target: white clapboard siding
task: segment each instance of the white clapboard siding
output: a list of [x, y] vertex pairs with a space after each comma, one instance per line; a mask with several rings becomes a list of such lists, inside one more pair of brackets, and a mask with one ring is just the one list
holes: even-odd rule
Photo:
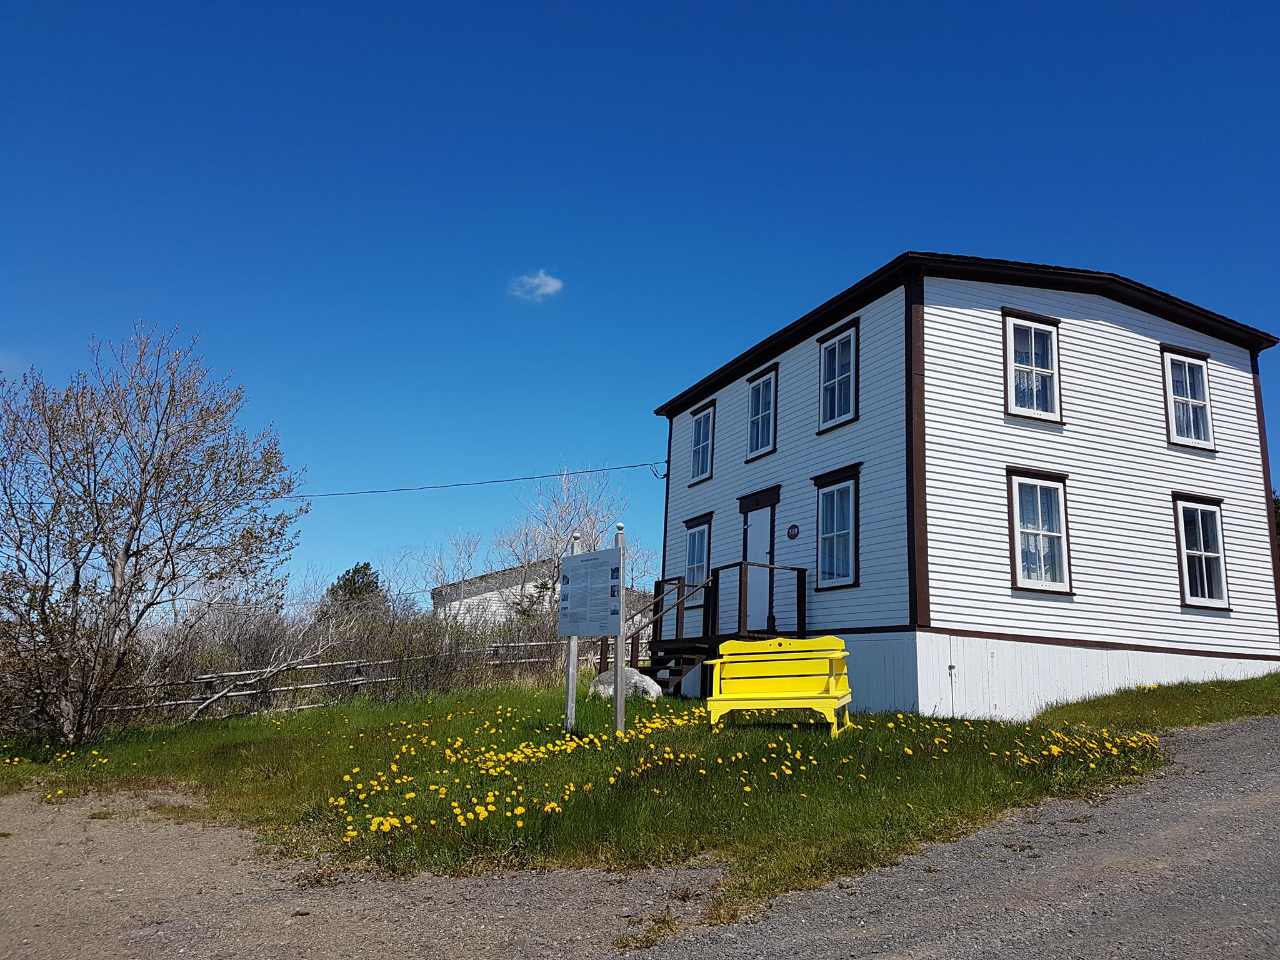
[[[1265, 491], [1250, 356], [1246, 350], [1098, 296], [975, 282], [925, 279], [925, 382], [928, 561], [933, 627], [1195, 649], [1273, 655], [1280, 651]], [[1066, 472], [1073, 598], [1026, 593], [1011, 589], [1006, 465]], [[1063, 426], [1005, 417], [1001, 306], [1058, 317]], [[1221, 498], [1230, 613], [1182, 608], [1171, 494], [1174, 490]], [[1216, 454], [1172, 446], [1166, 440], [1161, 341], [1210, 353], [1209, 375]], [[1043, 644], [1030, 650], [1047, 670]]]
[[[686, 410], [673, 418], [664, 577], [684, 574], [686, 520], [714, 510], [711, 538], [711, 567], [743, 560], [743, 522], [737, 498], [781, 483], [775, 523], [775, 564], [809, 569], [808, 623], [811, 629], [903, 624], [908, 617], [905, 492], [905, 364], [904, 296], [901, 287], [854, 314], [860, 317], [859, 421], [818, 436], [819, 349], [814, 338], [760, 363], [760, 369], [778, 360], [777, 452], [746, 464], [748, 388], [745, 377], [716, 394], [713, 479], [690, 487], [692, 418]], [[860, 491], [860, 587], [815, 593], [817, 498], [812, 476], [862, 461]], [[789, 575], [778, 574], [774, 606], [780, 633], [795, 625], [795, 592]], [[728, 574], [722, 584], [721, 629], [732, 630], [736, 622], [736, 576]], [[686, 635], [697, 635], [701, 618], [692, 611], [686, 622]], [[799, 538], [788, 541], [785, 531], [793, 524], [799, 528]], [[667, 618], [663, 633], [670, 637], [674, 628], [674, 618]], [[848, 318], [834, 318], [832, 328]]]

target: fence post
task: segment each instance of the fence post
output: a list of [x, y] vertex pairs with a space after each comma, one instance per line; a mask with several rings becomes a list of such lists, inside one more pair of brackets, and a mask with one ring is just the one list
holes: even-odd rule
[[615, 728], [616, 734], [621, 735], [625, 732], [625, 680], [624, 647], [626, 627], [626, 540], [623, 522], [618, 522], [616, 526], [615, 546], [620, 552], [619, 587], [619, 631], [614, 653], [614, 690]]
[[[578, 636], [569, 636], [568, 640], [566, 674], [566, 707], [564, 727], [566, 731], [573, 732], [576, 721], [576, 690], [578, 682]], [[575, 531], [572, 537], [570, 548], [570, 555], [578, 555], [580, 548], [580, 534]]]

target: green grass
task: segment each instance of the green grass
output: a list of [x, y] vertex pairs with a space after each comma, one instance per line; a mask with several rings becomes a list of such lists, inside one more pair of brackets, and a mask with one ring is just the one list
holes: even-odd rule
[[1083, 724], [1095, 729], [1143, 730], [1158, 733], [1174, 729], [1228, 721], [1245, 717], [1280, 714], [1280, 671], [1255, 678], [1242, 680], [1140, 687], [1081, 702], [1056, 706], [1044, 711], [1036, 722], [1058, 727]]
[[361, 701], [287, 716], [205, 721], [182, 727], [127, 733], [73, 755], [49, 745], [0, 746], [0, 781], [13, 786], [35, 780], [50, 803], [92, 790], [177, 785], [197, 790], [208, 804], [203, 814], [257, 827], [265, 840], [298, 852], [330, 853], [341, 862], [373, 864], [390, 872], [473, 872], [495, 868], [595, 865], [620, 868], [680, 862], [704, 855], [729, 866], [721, 904], [747, 902], [893, 861], [921, 841], [954, 837], [1008, 808], [1053, 795], [1076, 794], [1141, 774], [1161, 762], [1149, 738], [1056, 733], [1042, 720], [1028, 725], [855, 715], [854, 726], [832, 742], [825, 725], [807, 714], [762, 716], [719, 729], [710, 727], [702, 703], [688, 701], [630, 702], [631, 729], [621, 741], [611, 736], [612, 706], [598, 701], [580, 703], [578, 736], [563, 735], [561, 692], [504, 687], [382, 704]]

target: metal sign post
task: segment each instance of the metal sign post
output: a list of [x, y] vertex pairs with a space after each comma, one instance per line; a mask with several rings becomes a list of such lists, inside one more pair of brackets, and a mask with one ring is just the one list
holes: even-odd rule
[[[565, 731], [573, 732], [576, 721], [576, 690], [578, 682], [578, 638], [575, 634], [568, 637], [566, 673], [566, 707], [564, 725]], [[570, 548], [570, 556], [578, 555], [580, 548], [580, 533], [574, 532]]]
[[[571, 703], [576, 693], [576, 638], [584, 636], [606, 638], [616, 636], [620, 645], [625, 631], [625, 578], [623, 560], [625, 539], [621, 524], [617, 524], [616, 547], [584, 553], [573, 552], [562, 558], [558, 603], [558, 635], [571, 639], [571, 654], [566, 693], [566, 725], [572, 724], [575, 711]], [[615, 654], [614, 663], [618, 676], [615, 688], [615, 711], [619, 732], [625, 719], [624, 705], [616, 693], [625, 689], [621, 655]]]
[[624, 651], [626, 627], [626, 540], [623, 523], [618, 521], [615, 539], [615, 547], [619, 552], [618, 605], [618, 633], [614, 647], [614, 685], [615, 731], [620, 737], [625, 731], [625, 674]]

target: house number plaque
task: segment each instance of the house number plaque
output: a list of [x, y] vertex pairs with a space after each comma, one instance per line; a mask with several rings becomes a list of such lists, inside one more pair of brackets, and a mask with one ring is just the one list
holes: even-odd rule
[[794, 540], [798, 538], [800, 530], [797, 524], [791, 524], [786, 531], [786, 535], [789, 540]]

